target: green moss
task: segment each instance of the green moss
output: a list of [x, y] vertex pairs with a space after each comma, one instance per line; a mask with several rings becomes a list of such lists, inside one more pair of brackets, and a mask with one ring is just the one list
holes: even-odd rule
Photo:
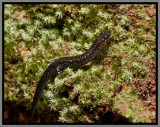
[[[88, 49], [99, 34], [107, 28], [112, 32], [111, 38], [109, 46], [105, 48], [107, 56], [105, 57], [98, 57], [90, 64], [74, 70], [67, 68], [62, 74], [58, 75], [54, 81], [50, 80], [38, 106], [39, 112], [43, 113], [42, 109], [48, 107], [52, 110], [59, 112], [58, 120], [63, 123], [86, 122], [85, 120], [90, 118], [85, 114], [91, 113], [94, 108], [94, 113], [90, 115], [94, 117], [98, 111], [97, 106], [102, 105], [102, 102], [111, 105], [115, 111], [119, 111], [123, 116], [130, 119], [135, 123], [142, 122], [146, 122], [146, 118], [150, 118], [147, 108], [147, 116], [142, 113], [144, 109], [143, 105], [138, 102], [138, 98], [134, 89], [128, 88], [137, 75], [143, 79], [144, 79], [149, 70], [147, 61], [152, 58], [155, 60], [156, 53], [155, 49], [156, 31], [156, 19], [149, 16], [150, 15], [143, 10], [143, 5], [136, 4], [128, 5], [120, 5], [116, 6], [111, 4], [106, 5], [102, 4], [69, 5], [65, 4], [61, 5], [57, 4], [36, 4], [32, 5], [28, 4], [22, 5], [15, 5], [6, 4], [4, 14], [4, 60], [5, 68], [4, 77], [5, 77], [4, 94], [5, 100], [15, 101], [19, 104], [26, 106], [28, 110], [35, 91], [36, 85], [47, 66], [55, 60], [65, 56], [79, 55], [83, 53]], [[113, 94], [120, 85], [124, 85], [125, 88], [123, 93], [117, 93], [116, 97], [112, 98]], [[120, 110], [123, 105], [126, 105], [126, 112]], [[130, 15], [129, 10], [133, 12], [134, 16]], [[149, 24], [146, 27], [143, 21]], [[132, 18], [136, 16], [136, 20]], [[151, 34], [147, 35], [149, 31]]]

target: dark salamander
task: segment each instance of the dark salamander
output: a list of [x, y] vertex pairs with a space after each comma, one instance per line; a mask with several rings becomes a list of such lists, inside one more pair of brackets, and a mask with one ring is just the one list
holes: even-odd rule
[[78, 56], [68, 57], [64, 57], [59, 59], [55, 61], [47, 67], [47, 68], [44, 72], [37, 86], [33, 100], [31, 110], [31, 116], [29, 122], [31, 122], [33, 115], [37, 106], [39, 100], [41, 96], [45, 86], [48, 80], [53, 74], [54, 78], [58, 75], [57, 74], [64, 72], [62, 71], [69, 67], [71, 68], [80, 67], [83, 65], [84, 65], [92, 60], [100, 53], [103, 48], [107, 43], [110, 37], [111, 33], [109, 31], [105, 32], [102, 32], [94, 42], [88, 51], [87, 51], [83, 54]]

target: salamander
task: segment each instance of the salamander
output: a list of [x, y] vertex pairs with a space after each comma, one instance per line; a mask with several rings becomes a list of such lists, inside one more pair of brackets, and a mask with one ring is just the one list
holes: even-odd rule
[[66, 68], [71, 67], [69, 68], [81, 67], [81, 66], [86, 64], [92, 60], [98, 55], [102, 52], [101, 51], [105, 45], [106, 45], [109, 40], [111, 34], [110, 31], [105, 31], [107, 32], [102, 32], [94, 42], [90, 48], [84, 53], [80, 55], [76, 56], [68, 57], [64, 57], [56, 60], [47, 67], [40, 79], [36, 88], [36, 89], [33, 100], [31, 110], [31, 114], [29, 122], [33, 121], [32, 120], [33, 115], [38, 104], [38, 102], [42, 94], [46, 84], [47, 84], [47, 82], [51, 76], [51, 75], [55, 77], [54, 78], [60, 73], [62, 73]]

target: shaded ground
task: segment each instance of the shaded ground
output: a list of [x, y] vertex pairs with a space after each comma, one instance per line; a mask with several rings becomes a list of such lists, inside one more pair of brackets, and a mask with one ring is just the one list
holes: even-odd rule
[[[4, 102], [4, 123], [8, 124], [9, 123], [28, 123], [29, 118], [30, 114], [31, 113], [27, 110], [26, 109], [26, 108], [20, 105], [16, 105], [15, 102]], [[47, 115], [44, 110], [44, 114], [42, 113], [40, 114], [36, 112], [34, 115], [33, 122], [34, 123], [57, 123], [57, 118], [56, 120], [57, 115], [56, 113], [49, 111], [47, 112], [55, 114], [55, 118], [51, 117], [53, 118], [49, 118], [45, 116]]]
[[[4, 102], [4, 123], [7, 124], [18, 123], [16, 124], [23, 123], [28, 123], [29, 110], [28, 112], [27, 112], [25, 107], [23, 107], [19, 105], [17, 105], [12, 102]], [[114, 124], [119, 124], [119, 123], [123, 124], [127, 123], [131, 123], [132, 122], [128, 119], [115, 112], [112, 111], [110, 107], [107, 111], [108, 112], [103, 113], [101, 112], [98, 114], [99, 120], [94, 120], [95, 122], [93, 123], [97, 123]], [[42, 114], [35, 113], [34, 115], [35, 117], [33, 119], [33, 123], [58, 123], [56, 117], [54, 118], [47, 118], [45, 112], [44, 114], [40, 113]], [[109, 107], [103, 106], [99, 107], [102, 108], [102, 111], [107, 110], [105, 109]], [[55, 114], [55, 116], [59, 115], [53, 112], [49, 112]], [[88, 117], [90, 117], [89, 114]]]

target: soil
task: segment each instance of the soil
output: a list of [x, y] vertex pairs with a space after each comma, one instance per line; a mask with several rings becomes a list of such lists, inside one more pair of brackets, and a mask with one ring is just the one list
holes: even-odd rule
[[149, 60], [149, 72], [146, 77], [145, 81], [140, 80], [140, 77], [136, 78], [132, 83], [132, 86], [135, 90], [136, 88], [136, 91], [139, 96], [139, 97], [144, 105], [144, 106], [148, 107], [151, 115], [151, 121], [152, 123], [156, 123], [156, 63], [152, 61], [154, 60]]

